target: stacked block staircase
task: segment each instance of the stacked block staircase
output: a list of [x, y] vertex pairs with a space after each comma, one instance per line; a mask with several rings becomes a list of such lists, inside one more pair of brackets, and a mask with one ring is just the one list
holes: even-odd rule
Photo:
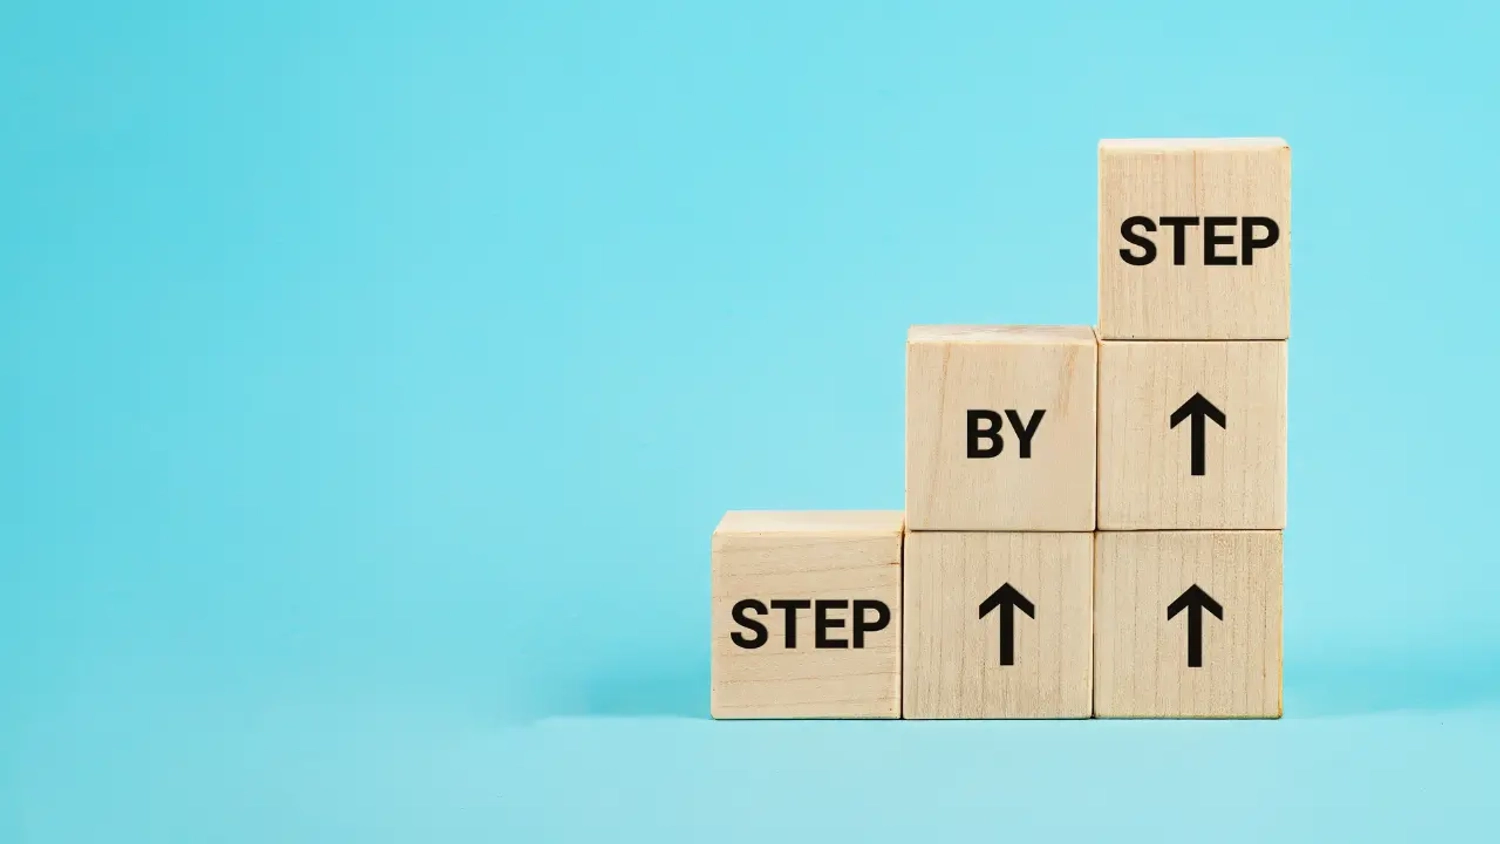
[[1104, 140], [1099, 147], [1099, 326], [916, 326], [907, 337], [905, 512], [728, 512], [713, 534], [711, 714], [716, 718], [897, 718], [1280, 717], [1282, 709], [1282, 533], [1286, 519], [1286, 398], [1290, 276], [1290, 149], [1281, 139]]

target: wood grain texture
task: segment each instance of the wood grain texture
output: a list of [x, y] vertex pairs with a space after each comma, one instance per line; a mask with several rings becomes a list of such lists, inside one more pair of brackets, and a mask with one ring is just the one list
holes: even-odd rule
[[[1098, 449], [1098, 524], [1100, 530], [1168, 529], [1282, 529], [1286, 523], [1286, 342], [1104, 342], [1100, 346]], [[1226, 415], [1223, 429], [1210, 420], [1204, 423], [1204, 475], [1192, 475], [1191, 421], [1171, 426], [1172, 414], [1197, 392]]]
[[[1291, 226], [1290, 188], [1291, 154], [1286, 142], [1279, 139], [1190, 139], [1102, 141], [1099, 147], [1099, 335], [1105, 339], [1285, 339], [1289, 337]], [[1151, 236], [1160, 251], [1155, 262], [1137, 267], [1121, 258], [1121, 248], [1135, 249], [1121, 234], [1121, 223], [1133, 216], [1237, 217], [1258, 216], [1273, 218], [1281, 228], [1276, 244], [1255, 251], [1251, 265], [1206, 266], [1202, 227], [1186, 229], [1184, 265], [1174, 265], [1170, 228], [1160, 228]], [[1223, 229], [1224, 234], [1234, 231], [1235, 242], [1221, 250], [1238, 254], [1242, 239], [1239, 229]]]
[[[712, 597], [711, 716], [718, 718], [899, 718], [901, 713], [901, 567], [904, 523], [902, 512], [819, 512], [801, 513], [741, 511], [728, 513], [714, 532], [712, 543]], [[827, 617], [843, 624], [828, 630], [828, 638], [850, 643], [850, 648], [817, 648], [815, 611], [811, 608], [795, 612], [795, 647], [786, 647], [783, 609], [757, 616], [769, 638], [758, 648], [737, 646], [731, 634], [749, 632], [731, 617], [735, 602], [754, 598], [769, 607], [771, 601], [787, 599], [849, 601], [849, 608], [834, 609]], [[879, 600], [889, 608], [890, 618], [885, 628], [865, 634], [863, 647], [852, 648], [852, 601]]]
[[[908, 532], [905, 567], [903, 714], [910, 719], [963, 718], [1088, 718], [1091, 712], [1092, 584], [1092, 533]], [[980, 605], [997, 589], [1008, 583], [1032, 603], [1034, 617], [1014, 612], [1013, 665], [1000, 665], [999, 612], [979, 616]]]
[[[1092, 328], [1056, 326], [917, 326], [909, 332], [907, 373], [906, 502], [908, 526], [911, 530], [991, 530], [1086, 531], [1094, 529], [1095, 422], [1097, 346]], [[1000, 415], [1001, 452], [991, 457], [969, 457], [969, 410], [988, 410]], [[1012, 410], [1028, 425], [1037, 409], [1044, 411], [1033, 432], [1027, 458], [1005, 410]]]
[[[1097, 717], [1280, 717], [1282, 710], [1282, 535], [1280, 531], [1172, 532], [1100, 532], [1096, 538], [1094, 710]], [[1215, 600], [1222, 610], [1222, 619], [1203, 613], [1201, 667], [1187, 666], [1187, 610], [1168, 619], [1168, 607], [1194, 583]]]

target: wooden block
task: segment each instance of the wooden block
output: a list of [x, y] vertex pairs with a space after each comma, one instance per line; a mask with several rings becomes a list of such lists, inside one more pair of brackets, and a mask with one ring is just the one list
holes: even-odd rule
[[1096, 562], [1094, 707], [1097, 717], [1281, 717], [1282, 708], [1282, 535], [1280, 531], [1102, 532], [1097, 535]]
[[1088, 718], [1091, 712], [1092, 584], [1092, 533], [908, 532], [904, 571], [905, 605], [903, 698], [905, 718]]
[[1157, 529], [1282, 529], [1285, 525], [1286, 481], [1286, 342], [1111, 342], [1100, 347], [1098, 518], [1100, 530]]
[[900, 718], [902, 512], [728, 512], [715, 530], [712, 545], [712, 646], [711, 715], [717, 718]]
[[987, 530], [1088, 531], [1094, 528], [1095, 421], [1097, 344], [1091, 327], [1026, 327], [920, 326], [911, 328], [908, 339], [906, 486], [907, 521], [910, 530]]
[[1099, 335], [1105, 339], [1286, 339], [1289, 335], [1290, 257], [1290, 148], [1279, 138], [1251, 139], [1105, 140], [1099, 146]]

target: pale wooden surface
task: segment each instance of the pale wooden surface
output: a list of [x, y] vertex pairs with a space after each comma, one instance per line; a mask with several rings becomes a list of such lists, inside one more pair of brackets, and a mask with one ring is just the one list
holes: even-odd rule
[[[1087, 327], [1031, 326], [916, 326], [909, 332], [906, 407], [906, 502], [908, 526], [910, 530], [999, 530], [1086, 531], [1094, 529], [1095, 422], [1097, 346], [1093, 330]], [[991, 458], [968, 458], [968, 410], [991, 410], [1003, 416], [1006, 409], [1016, 410], [1020, 418], [1029, 423], [1035, 410], [1045, 410], [1031, 440], [1031, 457], [1021, 460], [1018, 440], [1007, 418], [1002, 425], [1003, 451]]]
[[[1285, 342], [1104, 342], [1099, 352], [1098, 525], [1100, 530], [1163, 529], [1280, 529], [1286, 525], [1286, 406], [1287, 346]], [[1225, 428], [1205, 420], [1205, 475], [1191, 475], [1191, 422], [1170, 426], [1171, 415], [1195, 393], [1201, 394], [1226, 415]]]
[[[1186, 139], [1102, 141], [1099, 147], [1099, 335], [1106, 339], [1287, 339], [1290, 327], [1291, 155], [1286, 142], [1278, 138], [1256, 139]], [[1184, 266], [1173, 265], [1170, 230], [1160, 226], [1152, 236], [1160, 254], [1153, 263], [1137, 267], [1121, 259], [1120, 248], [1134, 248], [1120, 236], [1121, 222], [1132, 216], [1160, 217], [1257, 216], [1273, 218], [1281, 229], [1278, 243], [1255, 252], [1252, 266], [1204, 266], [1202, 228], [1188, 229]], [[1236, 228], [1234, 246], [1218, 248], [1238, 252], [1241, 233]]]
[[717, 536], [776, 534], [783, 535], [805, 533], [817, 535], [850, 533], [885, 535], [902, 532], [904, 523], [900, 511], [773, 511], [739, 510], [726, 512], [715, 531]]
[[[729, 512], [714, 533], [712, 543], [712, 590], [711, 713], [714, 718], [898, 718], [901, 713], [901, 566], [904, 522], [902, 512]], [[782, 611], [759, 617], [771, 635], [766, 644], [752, 651], [735, 645], [730, 634], [742, 628], [730, 617], [733, 604], [748, 597], [768, 604], [775, 599], [875, 599], [884, 601], [892, 613], [888, 626], [867, 635], [863, 649], [814, 649], [815, 627], [811, 609], [797, 613], [797, 648], [784, 647]], [[850, 612], [840, 612], [846, 625], [833, 632], [841, 639], [851, 639]]]
[[987, 343], [1092, 345], [1095, 341], [1094, 329], [1087, 326], [1022, 325], [918, 325], [909, 327], [908, 338], [911, 343]]
[[[1282, 710], [1282, 535], [1280, 531], [1177, 532], [1102, 532], [1097, 535], [1096, 560], [1094, 707], [1097, 717], [1280, 717]], [[1167, 619], [1168, 606], [1195, 583], [1221, 605], [1223, 620], [1204, 612], [1202, 622], [1202, 666], [1187, 667], [1187, 611]]]
[[1233, 138], [1159, 138], [1107, 139], [1100, 142], [1101, 149], [1158, 152], [1237, 150], [1273, 150], [1288, 146], [1283, 139], [1268, 137], [1237, 137]]
[[[1091, 714], [1092, 580], [1092, 533], [908, 532], [905, 563], [904, 714], [909, 719], [958, 718], [1087, 718]], [[1033, 603], [1034, 618], [1015, 611], [1013, 665], [1000, 665], [999, 612], [980, 618], [978, 610], [987, 597], [1007, 582]]]

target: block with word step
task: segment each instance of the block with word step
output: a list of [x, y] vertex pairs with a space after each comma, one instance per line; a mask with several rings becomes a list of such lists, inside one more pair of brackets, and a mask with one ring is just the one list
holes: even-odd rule
[[740, 511], [727, 513], [714, 532], [712, 542], [712, 588], [711, 714], [716, 718], [900, 718], [903, 514], [895, 511], [801, 512]]
[[1088, 718], [1091, 712], [1091, 674], [1093, 533], [953, 532], [908, 532], [904, 571], [903, 715], [910, 719], [969, 718]]
[[1100, 532], [1096, 541], [1094, 680], [1094, 707], [1097, 717], [1280, 717], [1282, 710], [1282, 535], [1280, 531], [1173, 531], [1165, 532]]
[[1096, 339], [1092, 328], [1045, 326], [915, 326], [908, 335], [907, 378], [906, 507], [909, 530], [995, 530], [1088, 531], [1095, 527], [1095, 465]]
[[1290, 250], [1290, 148], [1279, 138], [1223, 139], [1105, 140], [1099, 146], [1099, 329], [1103, 339], [1285, 339], [1289, 336]]
[[1100, 346], [1098, 452], [1098, 525], [1100, 530], [1173, 529], [1279, 529], [1285, 526], [1286, 482], [1286, 342], [1171, 342], [1105, 341]]

